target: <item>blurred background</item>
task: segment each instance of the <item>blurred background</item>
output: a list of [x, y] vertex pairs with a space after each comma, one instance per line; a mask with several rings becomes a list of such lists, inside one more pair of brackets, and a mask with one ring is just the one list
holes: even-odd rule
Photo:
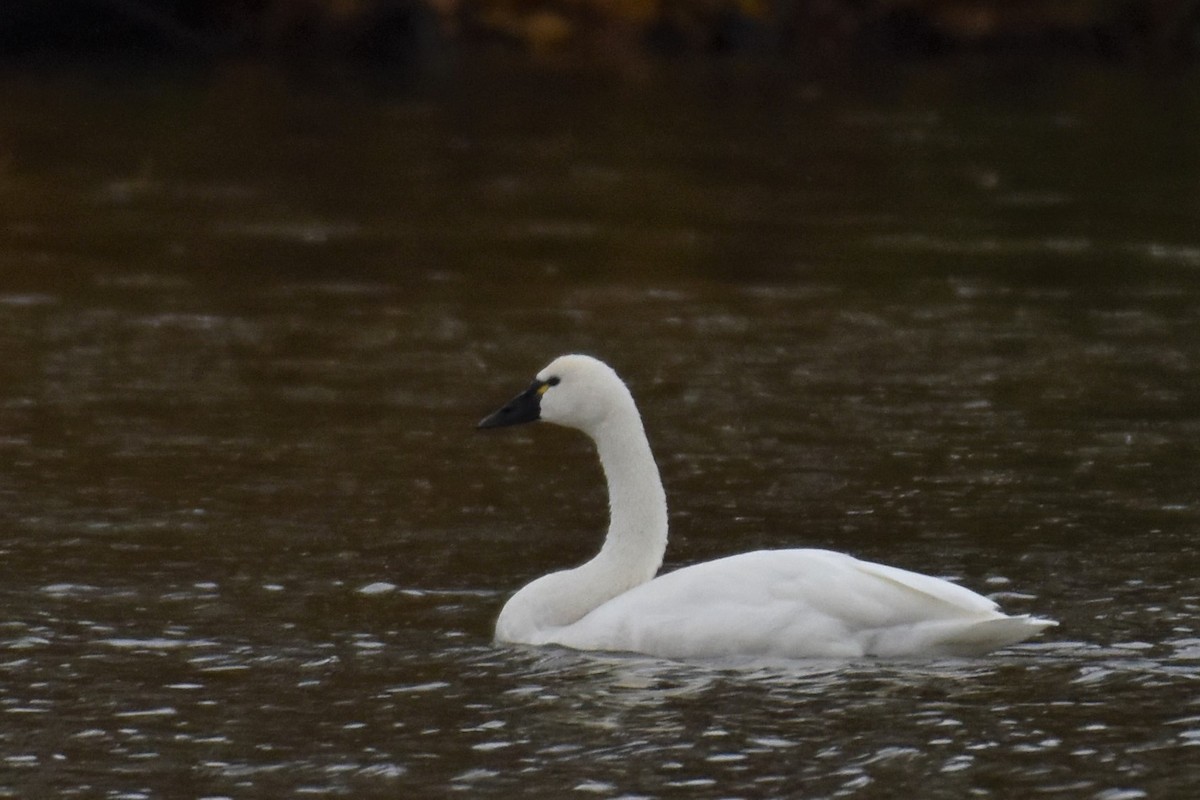
[[127, 0], [65, 0], [56, 3], [10, 0], [0, 12], [0, 50], [16, 58], [169, 56], [177, 58], [224, 59], [252, 56], [304, 61], [336, 57], [383, 66], [428, 65], [458, 47], [501, 46], [539, 55], [632, 62], [646, 55], [744, 53], [816, 62], [836, 61], [865, 54], [926, 57], [970, 50], [1025, 50], [1113, 59], [1146, 58], [1185, 62], [1197, 55], [1199, 16], [1195, 0], [544, 0]]
[[[1200, 4], [1186, 0], [546, 0], [212, 0], [6, 0], [0, 21], [0, 797], [520, 797], [1191, 798], [1197, 784], [1200, 670], [1200, 443]], [[688, 664], [493, 646], [492, 623], [505, 598], [533, 577], [581, 562], [600, 545], [607, 499], [589, 442], [548, 425], [478, 434], [474, 423], [520, 389], [556, 354], [584, 350], [613, 363], [638, 398], [669, 495], [672, 531], [666, 569], [753, 548], [825, 547], [960, 581], [1015, 612], [1053, 616], [1063, 624], [1038, 640], [983, 659], [924, 663]]]

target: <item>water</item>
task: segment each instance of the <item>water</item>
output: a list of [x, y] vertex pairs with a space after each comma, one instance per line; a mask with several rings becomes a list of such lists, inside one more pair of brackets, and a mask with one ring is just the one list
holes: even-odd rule
[[[262, 74], [113, 82], [62, 75], [0, 81], [6, 116], [0, 127], [0, 594], [0, 797], [448, 796], [1186, 798], [1200, 779], [1200, 556], [1195, 472], [1200, 438], [1200, 152], [1195, 85], [1100, 74], [1057, 74], [1036, 84], [937, 68], [909, 70], [870, 90], [775, 80], [728, 66], [695, 81], [665, 74], [624, 80], [518, 75], [496, 84], [482, 78], [423, 96], [294, 87]], [[490, 627], [506, 596], [532, 577], [584, 559], [597, 546], [606, 507], [593, 454], [579, 435], [546, 427], [479, 434], [472, 427], [554, 355], [578, 349], [602, 355], [623, 373], [640, 401], [672, 505], [671, 567], [757, 547], [820, 546], [960, 580], [1013, 610], [1053, 616], [1063, 624], [1037, 641], [979, 660], [894, 663], [690, 664], [493, 646]]]

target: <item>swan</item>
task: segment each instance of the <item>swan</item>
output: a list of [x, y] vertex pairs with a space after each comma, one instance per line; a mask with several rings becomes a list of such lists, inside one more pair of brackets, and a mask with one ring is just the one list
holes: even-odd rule
[[597, 358], [574, 354], [561, 356], [544, 368], [525, 391], [477, 424], [485, 430], [541, 420], [581, 430], [594, 440], [608, 487], [611, 523], [599, 553], [581, 566], [545, 575], [524, 586], [504, 604], [495, 625], [495, 639], [502, 643], [563, 646], [579, 650], [630, 652], [675, 660], [737, 658], [781, 659], [976, 655], [1029, 638], [1057, 622], [1025, 615], [1005, 616], [993, 601], [949, 581], [820, 549], [782, 549], [748, 552], [682, 568], [658, 576], [669, 535], [665, 492], [633, 396], [614, 370]]

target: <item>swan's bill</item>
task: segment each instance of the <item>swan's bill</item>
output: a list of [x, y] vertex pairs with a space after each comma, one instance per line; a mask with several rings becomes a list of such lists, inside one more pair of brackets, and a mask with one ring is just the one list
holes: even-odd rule
[[527, 390], [511, 400], [499, 409], [479, 422], [477, 427], [481, 429], [510, 426], [532, 422], [541, 419], [541, 398], [550, 386], [558, 382], [553, 379], [549, 381], [535, 380]]

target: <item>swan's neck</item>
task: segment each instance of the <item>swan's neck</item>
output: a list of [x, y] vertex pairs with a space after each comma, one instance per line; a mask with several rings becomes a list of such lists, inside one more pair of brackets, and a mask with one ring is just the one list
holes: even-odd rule
[[604, 544], [599, 554], [584, 566], [592, 569], [614, 585], [614, 595], [651, 579], [661, 566], [667, 542], [668, 519], [665, 492], [640, 418], [633, 407], [627, 413], [612, 415], [594, 434], [609, 493], [610, 523]]
[[595, 441], [608, 486], [611, 523], [603, 546], [596, 556], [579, 567], [541, 577], [519, 591], [506, 605], [497, 621], [496, 634], [502, 640], [540, 644], [557, 629], [574, 623], [603, 603], [653, 578], [663, 560], [667, 539], [668, 517], [664, 490], [637, 410], [630, 401], [629, 407], [614, 414], [590, 433]]

